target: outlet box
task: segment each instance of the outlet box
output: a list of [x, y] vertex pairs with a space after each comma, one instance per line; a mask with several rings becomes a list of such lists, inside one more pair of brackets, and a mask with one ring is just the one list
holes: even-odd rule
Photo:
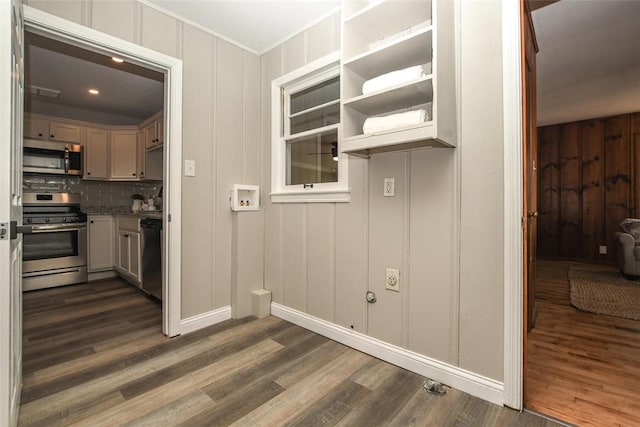
[[393, 178], [384, 178], [384, 184], [383, 193], [384, 197], [394, 197], [395, 193], [395, 179]]
[[386, 270], [385, 285], [385, 289], [397, 292], [401, 289], [399, 288], [400, 284], [399, 270], [395, 269], [387, 268]]
[[607, 246], [605, 245], [600, 245], [599, 248], [599, 254], [604, 255], [608, 254], [607, 253]]
[[259, 211], [259, 186], [253, 185], [234, 184], [231, 193], [231, 209], [234, 211]]

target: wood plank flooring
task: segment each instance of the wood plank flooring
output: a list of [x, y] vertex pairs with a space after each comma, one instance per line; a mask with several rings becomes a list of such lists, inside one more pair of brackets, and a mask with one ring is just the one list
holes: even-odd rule
[[119, 279], [88, 284], [24, 293], [24, 380], [19, 425], [24, 426], [224, 426], [334, 425], [349, 426], [515, 426], [549, 426], [557, 424], [530, 413], [521, 413], [494, 405], [452, 389], [443, 397], [432, 396], [421, 389], [425, 378], [381, 361], [274, 317], [230, 320], [171, 340], [161, 334], [161, 308]]
[[525, 404], [529, 408], [578, 425], [591, 426], [640, 426], [640, 321], [583, 312], [571, 306], [569, 300], [568, 269], [576, 263], [538, 260], [536, 281], [538, 317], [535, 328], [529, 333], [525, 399]]

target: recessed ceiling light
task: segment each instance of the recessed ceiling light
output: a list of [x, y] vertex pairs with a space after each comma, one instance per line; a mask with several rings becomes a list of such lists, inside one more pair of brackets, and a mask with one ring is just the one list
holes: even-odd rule
[[117, 63], [123, 63], [124, 61], [123, 59], [116, 57], [112, 57], [112, 60]]
[[89, 89], [88, 92], [93, 95], [98, 95], [100, 93], [99, 90], [95, 89]]

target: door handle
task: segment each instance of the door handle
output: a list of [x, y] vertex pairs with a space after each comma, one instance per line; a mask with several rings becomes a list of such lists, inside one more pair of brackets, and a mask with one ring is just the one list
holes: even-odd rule
[[[24, 234], [28, 234], [32, 233], [32, 226], [26, 225], [18, 226], [16, 221], [11, 221], [9, 224], [9, 239], [14, 241], [17, 237], [18, 233]], [[6, 239], [6, 231], [3, 230], [1, 233], [4, 239]]]
[[527, 216], [530, 218], [537, 218], [539, 214], [537, 211], [528, 211]]

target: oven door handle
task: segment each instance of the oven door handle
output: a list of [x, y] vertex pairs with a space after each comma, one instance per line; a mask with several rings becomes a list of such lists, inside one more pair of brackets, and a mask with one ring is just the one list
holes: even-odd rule
[[32, 226], [30, 233], [34, 234], [41, 233], [57, 232], [64, 231], [79, 231], [83, 230], [87, 228], [86, 224], [54, 224], [50, 225], [42, 225]]

